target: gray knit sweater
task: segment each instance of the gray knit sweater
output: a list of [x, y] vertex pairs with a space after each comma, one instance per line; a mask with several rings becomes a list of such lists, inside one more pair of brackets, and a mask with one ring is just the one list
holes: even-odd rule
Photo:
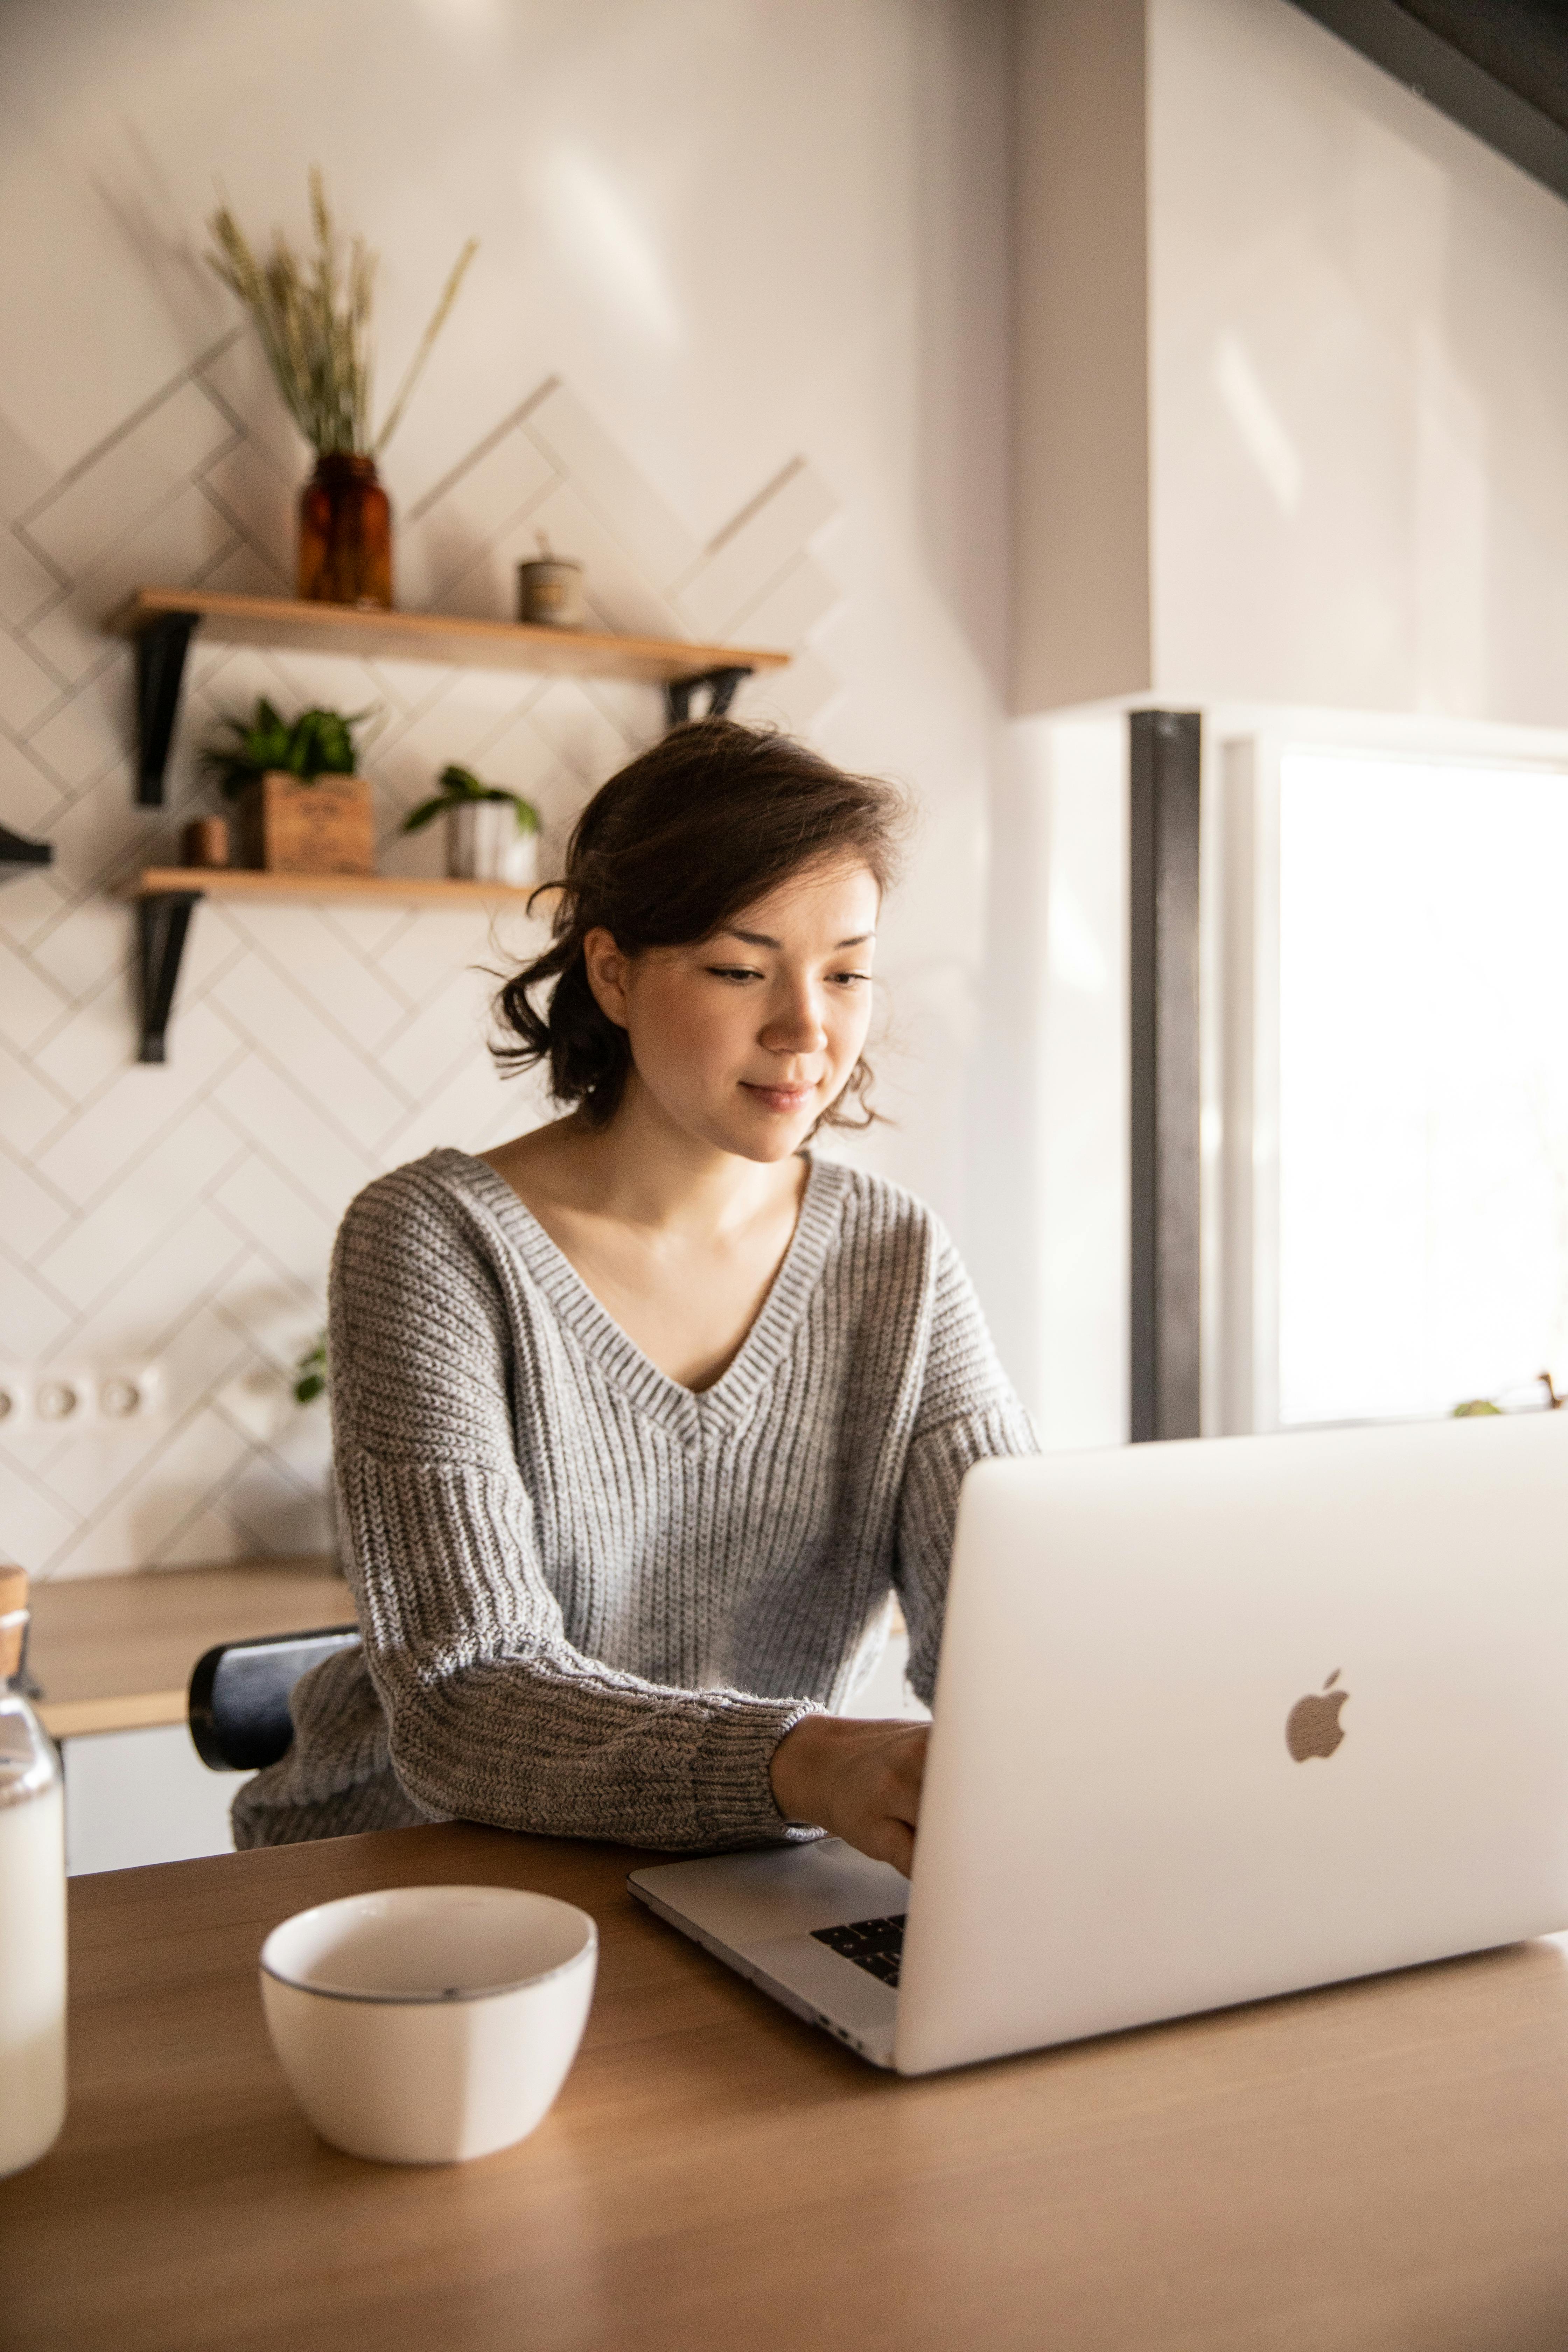
[[789, 1837], [768, 1780], [773, 1748], [805, 1712], [840, 1705], [880, 1645], [890, 1591], [909, 1620], [913, 1687], [931, 1696], [959, 1485], [976, 1458], [1033, 1452], [1031, 1427], [1002, 1372], [954, 1247], [931, 1212], [886, 1181], [814, 1160], [793, 1240], [755, 1326], [721, 1381], [697, 1394], [658, 1371], [613, 1320], [509, 1186], [479, 1160], [447, 1149], [374, 1182], [350, 1207], [337, 1239], [331, 1289], [331, 1357], [340, 1534], [364, 1643], [310, 1673], [294, 1693], [295, 1741], [285, 1759], [242, 1789], [233, 1811], [243, 1847], [446, 1818], [678, 1849], [733, 1847]]

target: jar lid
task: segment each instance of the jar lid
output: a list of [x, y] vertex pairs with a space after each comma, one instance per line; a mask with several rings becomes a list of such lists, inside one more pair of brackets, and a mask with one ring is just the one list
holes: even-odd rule
[[26, 1571], [14, 1566], [0, 1566], [0, 1683], [11, 1679], [20, 1669], [24, 1639], [28, 1620], [28, 1579]]

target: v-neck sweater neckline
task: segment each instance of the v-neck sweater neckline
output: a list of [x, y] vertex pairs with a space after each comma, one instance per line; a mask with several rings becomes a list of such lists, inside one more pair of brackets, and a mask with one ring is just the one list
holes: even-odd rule
[[689, 1444], [708, 1432], [739, 1427], [748, 1420], [760, 1394], [767, 1389], [822, 1274], [852, 1173], [846, 1166], [807, 1154], [808, 1172], [792, 1235], [761, 1308], [732, 1360], [713, 1385], [698, 1392], [673, 1379], [649, 1359], [609, 1311], [510, 1183], [483, 1160], [454, 1149], [434, 1156], [460, 1164], [469, 1192], [480, 1200], [561, 1324], [640, 1411]]

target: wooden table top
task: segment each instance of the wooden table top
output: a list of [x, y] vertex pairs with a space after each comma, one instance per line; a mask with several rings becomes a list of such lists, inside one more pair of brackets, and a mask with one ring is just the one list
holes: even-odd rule
[[205, 1650], [217, 1643], [353, 1622], [353, 1598], [329, 1558], [243, 1560], [229, 1565], [34, 1583], [30, 1596], [29, 1670], [44, 1691], [37, 1711], [54, 1738], [184, 1722], [190, 1671]]
[[[868, 2351], [991, 2352], [1558, 2352], [1568, 2338], [1568, 1967], [1551, 1942], [912, 2083], [879, 2074], [766, 2000], [636, 1906], [623, 1889], [627, 1852], [447, 1826], [110, 1874], [72, 1882], [72, 2106], [64, 2137], [46, 2160], [0, 2186], [0, 2347], [18, 2352], [387, 2352], [428, 2346], [470, 2352]], [[268, 2050], [255, 1977], [263, 1934], [296, 1908], [356, 1889], [434, 1881], [528, 1885], [584, 1904], [602, 1928], [600, 1984], [582, 2053], [552, 2116], [517, 2148], [451, 2169], [386, 2168], [341, 2156], [313, 2137]]]

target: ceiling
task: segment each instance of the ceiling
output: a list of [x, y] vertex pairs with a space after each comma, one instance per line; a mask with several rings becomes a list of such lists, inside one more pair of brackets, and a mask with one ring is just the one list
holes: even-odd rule
[[1559, 0], [1295, 0], [1295, 5], [1557, 194], [1568, 201], [1568, 12]]

